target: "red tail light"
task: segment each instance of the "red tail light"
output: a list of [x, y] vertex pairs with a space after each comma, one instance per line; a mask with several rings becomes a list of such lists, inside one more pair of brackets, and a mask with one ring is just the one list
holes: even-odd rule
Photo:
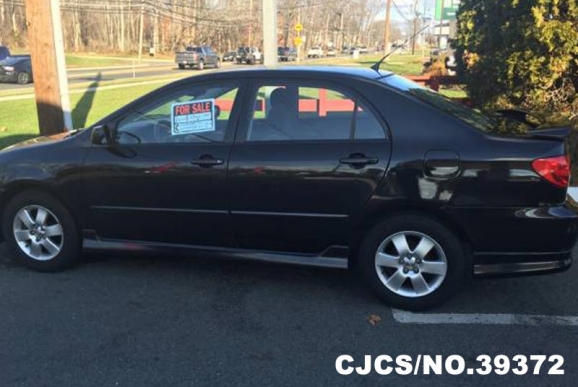
[[570, 173], [570, 167], [568, 159], [566, 156], [559, 156], [547, 158], [537, 159], [532, 162], [532, 167], [540, 176], [559, 188], [565, 188], [568, 186]]

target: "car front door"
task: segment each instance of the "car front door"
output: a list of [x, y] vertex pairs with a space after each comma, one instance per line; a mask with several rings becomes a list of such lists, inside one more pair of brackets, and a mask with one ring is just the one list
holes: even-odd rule
[[87, 155], [84, 167], [85, 185], [90, 227], [102, 239], [129, 240], [194, 245], [228, 245], [232, 240], [227, 197], [227, 163], [234, 135], [241, 84], [238, 80], [223, 80], [201, 84], [193, 84], [155, 95], [113, 119], [110, 125], [115, 139], [111, 142], [92, 138], [95, 143]]
[[267, 81], [256, 81], [249, 94], [254, 111], [243, 120], [230, 158], [229, 179], [231, 190], [231, 210], [237, 247], [314, 254], [319, 254], [331, 246], [348, 246], [350, 217], [361, 209], [385, 175], [390, 156], [390, 143], [385, 124], [366, 100], [350, 89], [331, 82], [288, 79], [278, 79]]

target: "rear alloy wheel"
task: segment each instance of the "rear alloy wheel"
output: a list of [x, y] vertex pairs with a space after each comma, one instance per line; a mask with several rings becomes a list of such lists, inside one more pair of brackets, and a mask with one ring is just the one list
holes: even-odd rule
[[16, 196], [8, 203], [4, 214], [3, 227], [6, 241], [14, 258], [28, 267], [41, 271], [56, 271], [66, 268], [76, 261], [80, 255], [81, 247], [79, 235], [76, 225], [69, 211], [58, 201], [51, 196], [40, 192], [28, 191]]
[[26, 72], [20, 72], [17, 77], [17, 83], [20, 84], [26, 84], [30, 83], [30, 74], [29, 74]]
[[443, 302], [460, 289], [466, 275], [466, 255], [460, 241], [443, 225], [429, 218], [415, 215], [389, 218], [372, 229], [365, 238], [360, 251], [360, 267], [364, 276], [379, 296], [391, 305], [402, 309], [415, 310], [430, 308]]

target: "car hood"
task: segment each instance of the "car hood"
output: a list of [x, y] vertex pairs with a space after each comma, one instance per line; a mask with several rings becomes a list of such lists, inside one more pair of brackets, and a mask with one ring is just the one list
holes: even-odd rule
[[26, 148], [58, 142], [68, 138], [78, 133], [80, 131], [76, 130], [74, 131], [59, 133], [54, 135], [46, 136], [42, 136], [23, 141], [2, 149], [2, 152], [9, 151]]

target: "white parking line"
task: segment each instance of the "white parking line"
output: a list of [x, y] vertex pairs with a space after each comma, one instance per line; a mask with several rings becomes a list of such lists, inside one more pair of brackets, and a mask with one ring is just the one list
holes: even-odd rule
[[399, 323], [412, 324], [463, 324], [494, 325], [519, 325], [542, 326], [578, 326], [578, 316], [559, 316], [537, 315], [509, 314], [471, 314], [449, 313], [416, 313], [392, 309], [393, 318]]

